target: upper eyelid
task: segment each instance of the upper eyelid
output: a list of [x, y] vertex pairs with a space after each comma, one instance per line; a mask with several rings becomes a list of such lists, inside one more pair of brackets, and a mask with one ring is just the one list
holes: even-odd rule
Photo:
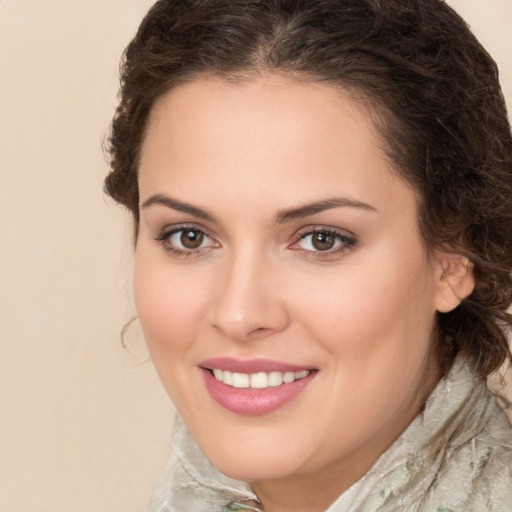
[[187, 229], [195, 230], [201, 232], [210, 238], [214, 239], [215, 238], [207, 228], [199, 224], [195, 223], [180, 223], [176, 224], [168, 225], [158, 231], [158, 235], [156, 236], [163, 237], [168, 236], [174, 233]]
[[321, 232], [326, 232], [335, 234], [344, 237], [352, 239], [356, 239], [358, 238], [356, 234], [347, 229], [324, 225], [311, 225], [298, 229], [293, 236], [301, 238], [310, 234]]

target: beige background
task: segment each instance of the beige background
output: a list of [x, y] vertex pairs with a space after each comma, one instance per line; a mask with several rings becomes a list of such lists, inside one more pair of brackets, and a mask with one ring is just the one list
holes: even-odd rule
[[[135, 325], [128, 335], [129, 352], [123, 349], [119, 340], [120, 329], [133, 313], [130, 296], [130, 229], [123, 213], [102, 196], [102, 180], [108, 169], [99, 146], [115, 107], [118, 58], [152, 0], [0, 0], [0, 337], [0, 512], [134, 512], [144, 510], [152, 483], [169, 454], [172, 408], [156, 380]], [[505, 95], [512, 106], [512, 0], [452, 0], [501, 65]]]

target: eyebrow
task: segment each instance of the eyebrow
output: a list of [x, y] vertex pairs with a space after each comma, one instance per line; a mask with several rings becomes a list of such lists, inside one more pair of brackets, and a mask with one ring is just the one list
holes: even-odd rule
[[378, 210], [370, 205], [363, 202], [347, 198], [330, 198], [328, 199], [312, 203], [296, 208], [281, 210], [275, 217], [275, 223], [280, 224], [307, 217], [321, 212], [327, 210], [342, 207], [351, 207], [375, 212]]
[[177, 200], [162, 194], [156, 194], [151, 196], [142, 204], [141, 208], [144, 209], [156, 204], [162, 205], [174, 210], [190, 214], [196, 217], [209, 221], [216, 222], [216, 217], [204, 210], [195, 206]]
[[[342, 207], [351, 207], [376, 212], [376, 208], [363, 202], [347, 198], [330, 198], [328, 199], [315, 202], [295, 208], [281, 210], [276, 215], [274, 219], [274, 223], [281, 224], [300, 219], [319, 213], [326, 210]], [[162, 205], [174, 210], [190, 214], [196, 217], [213, 222], [217, 222], [217, 218], [209, 212], [197, 207], [162, 194], [156, 194], [151, 196], [142, 204], [141, 208], [144, 209], [156, 204]]]

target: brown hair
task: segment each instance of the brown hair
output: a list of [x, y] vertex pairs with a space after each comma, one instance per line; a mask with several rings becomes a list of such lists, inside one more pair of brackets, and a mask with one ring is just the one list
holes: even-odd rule
[[138, 159], [149, 114], [156, 100], [172, 88], [208, 74], [241, 80], [259, 72], [286, 73], [358, 92], [376, 106], [386, 149], [402, 178], [412, 185], [420, 197], [419, 214], [420, 231], [427, 247], [461, 253], [473, 263], [477, 283], [474, 292], [451, 312], [437, 315], [437, 346], [440, 359], [446, 368], [461, 350], [473, 357], [482, 376], [497, 368], [510, 355], [505, 332], [512, 324], [512, 318], [506, 311], [512, 301], [512, 139], [496, 65], [459, 16], [441, 0], [160, 0], [152, 7], [125, 52], [122, 64], [120, 102], [113, 120], [109, 149], [112, 169], [105, 182], [106, 192], [132, 212], [137, 226], [139, 218], [137, 174]]

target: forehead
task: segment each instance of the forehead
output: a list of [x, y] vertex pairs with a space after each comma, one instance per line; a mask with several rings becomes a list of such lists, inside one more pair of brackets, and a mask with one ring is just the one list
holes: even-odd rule
[[383, 147], [382, 139], [373, 122], [369, 106], [347, 92], [323, 84], [293, 80], [282, 76], [271, 75], [235, 84], [218, 78], [198, 80], [176, 88], [159, 99], [151, 113], [141, 154], [139, 182], [142, 199], [150, 193], [172, 191], [188, 196], [193, 192], [199, 200], [209, 200], [213, 189], [221, 184], [223, 192], [235, 206], [236, 198], [260, 194], [283, 201], [316, 199], [315, 195], [332, 195], [334, 189], [345, 196], [364, 195], [373, 189], [378, 190], [382, 200], [390, 200], [388, 183], [398, 181]]

